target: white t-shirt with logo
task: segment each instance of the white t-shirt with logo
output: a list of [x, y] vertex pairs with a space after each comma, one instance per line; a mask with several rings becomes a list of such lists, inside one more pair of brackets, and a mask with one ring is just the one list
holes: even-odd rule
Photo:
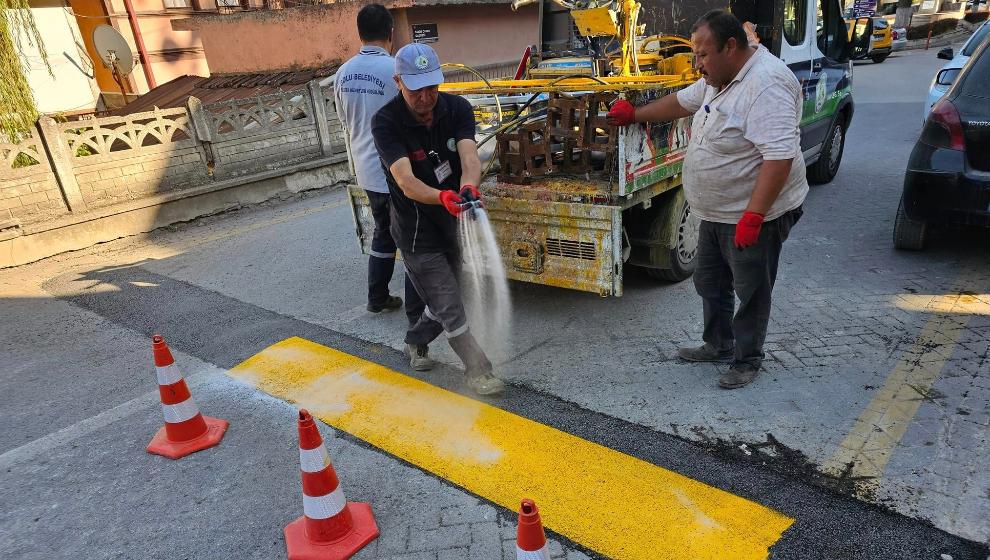
[[720, 92], [702, 79], [676, 93], [679, 104], [687, 110], [695, 112], [692, 124], [692, 133], [684, 163], [683, 180], [686, 198], [693, 212], [704, 221], [736, 224], [746, 209], [756, 185], [758, 174], [763, 161], [793, 159], [790, 173], [782, 190], [765, 217], [767, 222], [801, 205], [809, 190], [801, 147], [800, 119], [802, 115], [803, 97], [800, 85], [793, 73], [782, 61], [760, 46], [732, 82]]
[[340, 67], [336, 74], [334, 88], [338, 115], [349, 139], [350, 152], [353, 162], [358, 186], [366, 190], [381, 193], [389, 192], [371, 131], [371, 122], [378, 110], [399, 93], [393, 78], [395, 71], [395, 62], [385, 49], [375, 46], [364, 46], [359, 53]]

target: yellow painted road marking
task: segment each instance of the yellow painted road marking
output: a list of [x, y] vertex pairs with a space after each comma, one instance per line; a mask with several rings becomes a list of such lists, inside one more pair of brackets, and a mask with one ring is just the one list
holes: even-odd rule
[[920, 406], [952, 354], [972, 316], [979, 315], [990, 315], [990, 295], [973, 295], [956, 293], [942, 296], [902, 295], [894, 302], [897, 307], [907, 310], [935, 313], [863, 411], [835, 454], [823, 466], [823, 470], [832, 474], [863, 478], [860, 490], [870, 490], [878, 485], [886, 466]]
[[894, 304], [901, 310], [934, 313], [953, 313], [971, 315], [990, 315], [990, 294], [978, 294], [960, 293], [940, 296], [917, 294], [900, 294]]
[[[506, 508], [516, 510], [522, 497], [531, 497], [539, 504], [546, 526], [600, 553], [616, 559], [725, 559], [742, 560], [762, 558], [794, 520], [766, 507], [654, 465], [500, 409], [436, 387], [384, 367], [300, 338], [290, 338], [271, 346], [232, 369], [230, 374], [268, 393], [305, 407], [325, 422]], [[416, 515], [416, 505], [410, 504], [410, 515]]]

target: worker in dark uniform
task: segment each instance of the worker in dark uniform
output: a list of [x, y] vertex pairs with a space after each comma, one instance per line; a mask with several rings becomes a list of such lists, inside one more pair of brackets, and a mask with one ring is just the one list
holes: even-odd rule
[[419, 321], [408, 330], [405, 341], [412, 368], [429, 369], [428, 345], [444, 332], [452, 348], [464, 364], [468, 385], [479, 394], [494, 394], [504, 390], [504, 383], [492, 374], [492, 364], [469, 330], [458, 279], [461, 260], [457, 232], [457, 216], [462, 212], [465, 199], [481, 199], [477, 187], [481, 177], [481, 165], [475, 141], [475, 123], [472, 108], [466, 99], [437, 91], [444, 78], [437, 55], [428, 45], [412, 43], [396, 52], [395, 78], [400, 94], [380, 109], [373, 119], [373, 136], [391, 194], [391, 232], [403, 256], [408, 275], [427, 306]]

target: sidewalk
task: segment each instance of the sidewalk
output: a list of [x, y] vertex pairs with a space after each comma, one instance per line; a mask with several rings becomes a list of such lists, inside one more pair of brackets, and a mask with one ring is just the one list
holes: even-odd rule
[[901, 49], [894, 52], [902, 52], [914, 50], [924, 50], [927, 44], [929, 50], [962, 43], [972, 34], [972, 30], [957, 29], [956, 30], [932, 37], [930, 41], [926, 38], [913, 40], [908, 40], [906, 45]]
[[[5, 313], [0, 332], [6, 346], [0, 357], [3, 386], [9, 388], [0, 397], [6, 427], [0, 435], [0, 469], [6, 474], [0, 496], [0, 538], [4, 543], [4, 557], [27, 560], [57, 558], [133, 558], [137, 550], [146, 558], [233, 560], [286, 558], [281, 528], [303, 513], [296, 429], [297, 408], [234, 380], [213, 365], [173, 349], [174, 356], [202, 412], [229, 420], [230, 428], [219, 446], [176, 461], [145, 453], [144, 448], [163, 422], [148, 337], [52, 297], [26, 277], [8, 270], [0, 278]], [[348, 500], [371, 501], [382, 536], [354, 558], [400, 560], [448, 560], [458, 558], [515, 560], [516, 514], [490, 505], [460, 489], [321, 424], [321, 430]], [[550, 548], [553, 559], [586, 560], [587, 555], [553, 541]]]

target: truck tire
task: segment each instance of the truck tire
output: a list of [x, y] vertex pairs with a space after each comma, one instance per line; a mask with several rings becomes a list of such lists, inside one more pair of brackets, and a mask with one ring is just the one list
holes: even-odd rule
[[817, 161], [807, 168], [807, 178], [811, 184], [827, 184], [833, 180], [838, 170], [844, 150], [846, 126], [845, 119], [841, 114], [832, 125], [823, 144], [821, 152]]
[[928, 231], [928, 222], [913, 220], [906, 215], [902, 198], [898, 207], [893, 233], [893, 240], [896, 249], [918, 251], [923, 250], [927, 241]]
[[877, 55], [871, 56], [872, 61], [877, 64], [881, 63], [887, 59], [889, 55], [889, 53], [885, 53], [887, 54]]
[[657, 214], [650, 225], [649, 236], [651, 241], [669, 240], [674, 247], [657, 246], [650, 250], [650, 264], [662, 264], [665, 268], [646, 268], [647, 274], [652, 278], [672, 282], [679, 282], [690, 277], [695, 270], [698, 242], [698, 230], [700, 222], [691, 212], [681, 189], [670, 200], [665, 208]]

